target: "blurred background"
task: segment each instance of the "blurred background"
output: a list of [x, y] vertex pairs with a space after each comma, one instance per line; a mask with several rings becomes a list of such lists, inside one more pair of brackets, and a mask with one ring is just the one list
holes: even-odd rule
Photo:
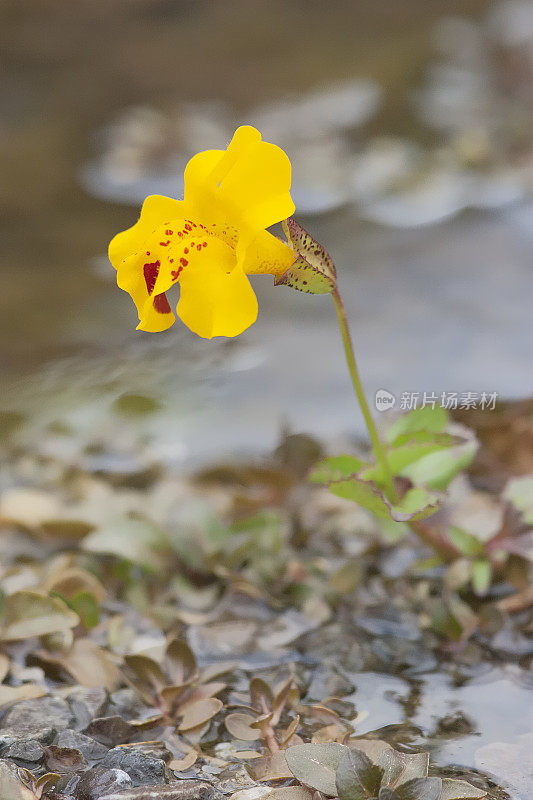
[[77, 2], [4, 0], [0, 6], [1, 76], [0, 156], [2, 163], [2, 269], [1, 314], [2, 426], [44, 452], [68, 461], [113, 441], [114, 458], [121, 464], [142, 448], [150, 459], [178, 465], [274, 446], [281, 428], [312, 432], [329, 439], [363, 430], [345, 368], [330, 300], [275, 288], [265, 275], [254, 282], [260, 301], [260, 321], [237, 341], [202, 341], [178, 324], [159, 336], [135, 332], [136, 314], [129, 297], [118, 289], [105, 252], [111, 236], [135, 222], [142, 199], [154, 191], [180, 197], [184, 164], [197, 150], [226, 146], [237, 124], [251, 123], [286, 150], [293, 162], [296, 217], [335, 257], [368, 391], [493, 392], [506, 399], [533, 395], [531, 300], [533, 284], [533, 3], [529, 0], [338, 0], [334, 4], [312, 0], [81, 0]]

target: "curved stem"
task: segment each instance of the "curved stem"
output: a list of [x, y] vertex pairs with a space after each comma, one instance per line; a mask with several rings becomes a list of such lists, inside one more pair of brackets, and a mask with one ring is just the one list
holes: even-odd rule
[[384, 478], [385, 488], [388, 499], [393, 503], [397, 502], [397, 497], [387, 457], [379, 436], [368, 405], [356, 363], [352, 339], [349, 327], [345, 308], [337, 286], [331, 293], [333, 300], [344, 347], [345, 355], [352, 383], [371, 439], [373, 452], [377, 462], [381, 467]]

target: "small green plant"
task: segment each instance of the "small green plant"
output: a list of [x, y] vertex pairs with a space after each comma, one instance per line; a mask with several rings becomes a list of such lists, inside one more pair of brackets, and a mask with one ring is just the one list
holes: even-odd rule
[[486, 792], [462, 780], [437, 777], [428, 777], [429, 753], [406, 753], [397, 751], [384, 741], [351, 740], [349, 746], [335, 742], [320, 744], [304, 744], [290, 748], [285, 755], [293, 776], [303, 784], [327, 797], [337, 797], [341, 800], [466, 800], [486, 797]]
[[446, 489], [459, 472], [468, 466], [475, 454], [477, 447], [476, 439], [462, 428], [460, 436], [450, 430], [448, 414], [443, 408], [426, 406], [413, 411], [399, 418], [389, 429], [382, 449], [394, 484], [395, 501], [391, 502], [387, 489], [383, 465], [378, 462], [367, 461], [347, 455], [328, 458], [319, 463], [310, 476], [313, 482], [327, 485], [333, 494], [356, 502], [385, 522], [385, 528], [396, 537], [407, 529], [406, 524], [443, 556], [450, 557], [455, 554], [455, 546], [447, 538], [436, 534], [429, 527], [416, 524], [439, 510], [443, 503]]
[[191, 735], [202, 732], [211, 719], [222, 709], [223, 703], [215, 696], [226, 688], [226, 683], [211, 680], [212, 675], [218, 670], [199, 670], [194, 655], [186, 643], [180, 639], [172, 639], [167, 646], [161, 663], [143, 654], [133, 654], [124, 656], [123, 675], [146, 702], [160, 711], [160, 717], [176, 725], [177, 730]]

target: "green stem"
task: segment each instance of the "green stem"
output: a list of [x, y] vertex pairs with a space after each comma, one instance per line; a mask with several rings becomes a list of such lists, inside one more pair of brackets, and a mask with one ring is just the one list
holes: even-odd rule
[[385, 488], [388, 499], [393, 503], [397, 502], [397, 497], [390, 468], [388, 462], [386, 454], [380, 439], [367, 402], [357, 366], [345, 308], [337, 286], [332, 293], [333, 300], [344, 347], [345, 355], [351, 379], [368, 431], [372, 444], [373, 452], [377, 462], [380, 466], [384, 477]]

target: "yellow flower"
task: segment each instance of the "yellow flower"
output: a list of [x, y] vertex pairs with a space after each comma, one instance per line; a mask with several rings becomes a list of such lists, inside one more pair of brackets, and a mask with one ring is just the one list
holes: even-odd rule
[[165, 293], [176, 283], [180, 283], [180, 296], [176, 311], [178, 316], [192, 331], [205, 338], [216, 336], [237, 336], [256, 321], [258, 309], [257, 300], [246, 274], [268, 273], [280, 277], [296, 259], [293, 250], [265, 229], [290, 216], [295, 210], [290, 194], [291, 164], [285, 153], [275, 145], [262, 141], [260, 132], [248, 125], [237, 129], [227, 150], [212, 150], [199, 153], [190, 160], [185, 170], [184, 201], [157, 195], [149, 196], [144, 202], [139, 220], [134, 226], [114, 237], [109, 246], [109, 258], [116, 270], [118, 286], [131, 295], [139, 315], [138, 329], [154, 332], [167, 330], [176, 320]]

